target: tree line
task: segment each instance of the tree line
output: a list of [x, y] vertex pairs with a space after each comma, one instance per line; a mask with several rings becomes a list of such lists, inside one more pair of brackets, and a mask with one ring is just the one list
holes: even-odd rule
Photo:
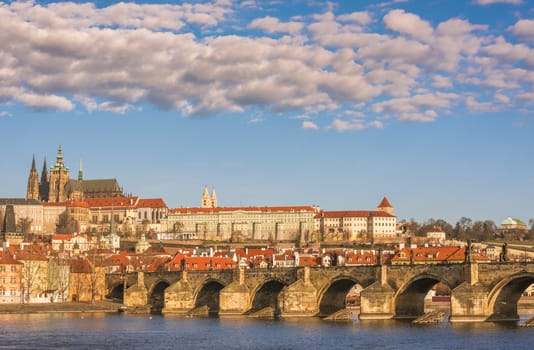
[[440, 229], [446, 233], [448, 239], [455, 239], [464, 241], [469, 239], [476, 241], [486, 241], [495, 239], [514, 240], [534, 240], [534, 219], [529, 219], [527, 230], [521, 229], [501, 230], [493, 220], [474, 221], [470, 218], [466, 217], [461, 217], [454, 225], [442, 219], [435, 219], [431, 218], [424, 222], [418, 222], [412, 218], [407, 222], [410, 233], [416, 236], [426, 236], [427, 232], [436, 228]]

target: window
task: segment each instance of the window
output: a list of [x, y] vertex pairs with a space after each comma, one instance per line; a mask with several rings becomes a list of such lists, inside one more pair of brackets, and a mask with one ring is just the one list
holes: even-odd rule
[[5, 272], [5, 266], [0, 266], [0, 272]]
[[11, 268], [11, 272], [17, 272], [17, 267], [14, 265], [12, 265]]
[[17, 281], [16, 278], [11, 278], [11, 284], [16, 284]]

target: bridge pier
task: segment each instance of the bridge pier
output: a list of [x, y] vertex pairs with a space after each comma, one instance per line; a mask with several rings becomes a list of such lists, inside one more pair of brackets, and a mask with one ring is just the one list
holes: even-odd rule
[[387, 266], [381, 266], [379, 273], [379, 279], [368, 287], [361, 291], [360, 296], [360, 314], [359, 316], [360, 320], [392, 319], [395, 315], [394, 302], [395, 291], [387, 282]]
[[452, 322], [482, 322], [487, 320], [488, 316], [486, 309], [488, 291], [479, 284], [479, 271], [477, 263], [469, 259], [465, 269], [466, 281], [461, 284], [452, 290], [451, 295], [451, 315], [449, 321]]
[[245, 283], [245, 271], [243, 268], [239, 268], [234, 273], [238, 274], [236, 279], [220, 291], [219, 304], [219, 316], [231, 316], [242, 315], [250, 309], [251, 305], [250, 290]]
[[314, 316], [319, 313], [317, 298], [317, 290], [310, 281], [310, 269], [307, 265], [304, 269], [304, 278], [298, 280], [292, 284], [284, 288], [279, 295], [279, 301], [282, 317], [305, 317]]
[[132, 286], [128, 288], [124, 291], [124, 298], [123, 303], [126, 307], [126, 312], [131, 313], [150, 313], [150, 306], [148, 303], [148, 291], [145, 285], [143, 272], [138, 272], [137, 277], [137, 283]]
[[182, 276], [180, 280], [166, 289], [164, 293], [164, 307], [162, 310], [162, 314], [167, 315], [187, 315], [191, 310], [195, 308], [195, 301], [193, 289], [187, 280], [187, 271], [182, 271]]
[[452, 322], [482, 322], [487, 320], [488, 316], [486, 311], [487, 299], [487, 290], [478, 284], [472, 285], [467, 282], [465, 282], [453, 289], [451, 295], [451, 315], [449, 321]]

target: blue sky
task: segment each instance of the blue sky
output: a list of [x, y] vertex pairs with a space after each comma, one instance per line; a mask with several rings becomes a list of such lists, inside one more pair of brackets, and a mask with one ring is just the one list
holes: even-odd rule
[[534, 216], [534, 8], [526, 0], [333, 1], [293, 1], [223, 0], [216, 1], [86, 2], [20, 1], [0, 2], [0, 153], [1, 160], [0, 197], [23, 197], [33, 154], [40, 170], [45, 156], [50, 166], [60, 143], [73, 178], [82, 158], [85, 178], [117, 178], [126, 192], [149, 198], [162, 197], [170, 207], [198, 206], [204, 185], [216, 189], [220, 206], [318, 205], [327, 210], [373, 209], [386, 194], [400, 219], [444, 218], [454, 224], [461, 216], [501, 221], [510, 215], [527, 221]]

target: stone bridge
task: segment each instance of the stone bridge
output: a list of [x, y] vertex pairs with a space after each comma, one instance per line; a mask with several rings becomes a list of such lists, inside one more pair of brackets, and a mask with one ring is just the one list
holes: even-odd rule
[[108, 274], [107, 279], [109, 296], [122, 299], [127, 308], [181, 315], [186, 315], [198, 307], [207, 307], [209, 311], [221, 315], [244, 315], [270, 306], [281, 317], [304, 316], [325, 316], [345, 308], [346, 295], [354, 285], [359, 284], [363, 289], [361, 293], [360, 319], [416, 318], [424, 313], [424, 297], [433, 286], [440, 281], [451, 289], [450, 321], [503, 321], [518, 320], [517, 303], [524, 290], [534, 282], [534, 264], [502, 263], [482, 264], [468, 262], [463, 264], [438, 264], [426, 265], [366, 266], [315, 268], [306, 267], [266, 269], [243, 269], [216, 271], [192, 271], [121, 274]]

